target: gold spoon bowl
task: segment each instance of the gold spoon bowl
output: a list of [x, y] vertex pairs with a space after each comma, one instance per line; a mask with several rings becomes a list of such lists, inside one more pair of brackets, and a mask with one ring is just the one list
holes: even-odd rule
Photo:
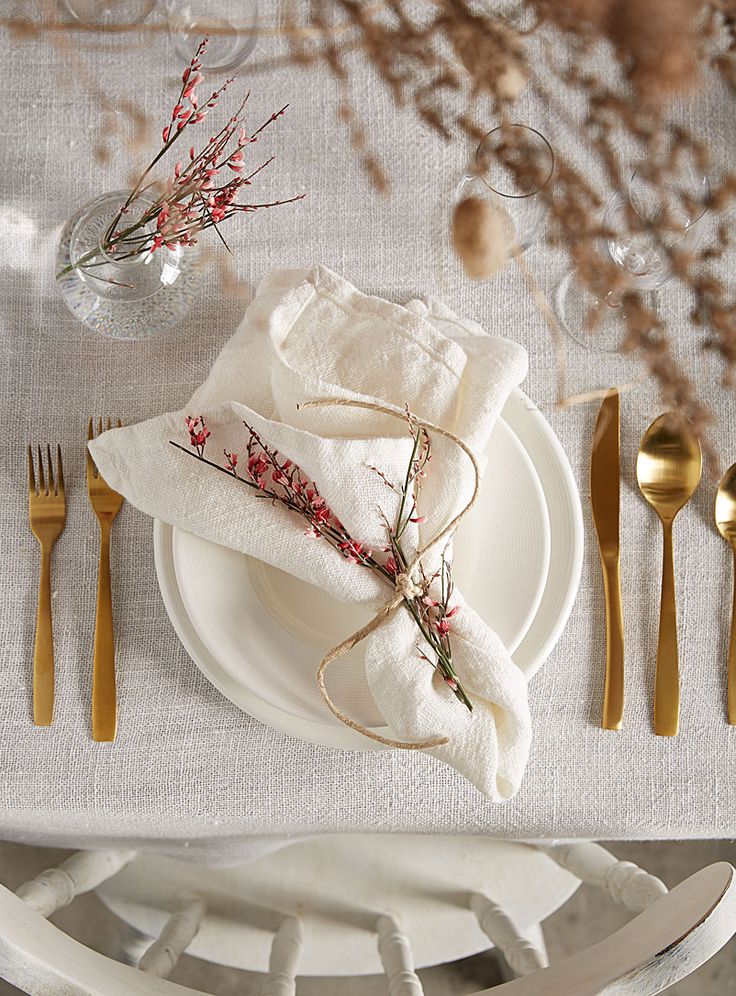
[[702, 475], [702, 454], [699, 441], [687, 420], [677, 413], [666, 413], [654, 421], [643, 436], [638, 453], [636, 470], [639, 487], [644, 497], [657, 513], [663, 525], [663, 570], [655, 686], [654, 727], [657, 735], [674, 736], [678, 732], [680, 696], [672, 533], [674, 518], [696, 491]]

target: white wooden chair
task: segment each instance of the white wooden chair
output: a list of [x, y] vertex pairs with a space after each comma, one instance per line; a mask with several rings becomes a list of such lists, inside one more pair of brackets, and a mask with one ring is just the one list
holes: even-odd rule
[[[194, 996], [196, 991], [166, 980], [183, 950], [212, 962], [264, 972], [262, 996], [295, 996], [297, 975], [385, 974], [388, 996], [423, 996], [416, 968], [452, 960], [495, 945], [518, 977], [475, 996], [573, 996], [651, 994], [664, 991], [715, 954], [736, 932], [736, 873], [729, 863], [712, 864], [668, 892], [663, 883], [631, 863], [619, 861], [595, 843], [537, 847], [475, 838], [396, 835], [337, 835], [302, 841], [238, 868], [206, 867], [131, 851], [80, 852], [19, 888], [15, 894], [0, 887], [0, 976], [33, 996]], [[586, 950], [548, 967], [540, 922], [567, 899], [582, 880], [596, 885], [637, 915], [620, 930]], [[125, 964], [91, 950], [58, 929], [47, 919], [81, 893], [92, 890], [126, 923]]]

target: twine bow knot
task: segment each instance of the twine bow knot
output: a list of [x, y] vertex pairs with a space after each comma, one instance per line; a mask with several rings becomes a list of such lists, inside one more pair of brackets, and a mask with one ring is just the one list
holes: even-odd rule
[[401, 573], [396, 576], [395, 583], [396, 594], [401, 596], [402, 600], [408, 601], [420, 597], [423, 593], [423, 589], [414, 582], [409, 573]]
[[[432, 540], [419, 549], [405, 571], [396, 575], [394, 593], [389, 600], [368, 623], [331, 650], [321, 661], [317, 673], [317, 683], [323, 699], [333, 715], [345, 725], [377, 742], [393, 748], [412, 750], [423, 750], [449, 743], [447, 736], [440, 736], [417, 742], [403, 742], [384, 737], [351, 719], [336, 706], [326, 689], [324, 676], [328, 665], [349, 651], [387, 621], [404, 602], [414, 599], [423, 594], [423, 589], [413, 581], [412, 574], [429, 550], [451, 535], [475, 503], [478, 495], [480, 479], [480, 470], [475, 456], [466, 444], [450, 431], [411, 416], [416, 425], [451, 440], [468, 456], [474, 471], [474, 487], [471, 497], [465, 506]], [[313, 400], [297, 405], [298, 409], [342, 406], [368, 410], [403, 420], [407, 417], [404, 413], [374, 403], [343, 398]]]

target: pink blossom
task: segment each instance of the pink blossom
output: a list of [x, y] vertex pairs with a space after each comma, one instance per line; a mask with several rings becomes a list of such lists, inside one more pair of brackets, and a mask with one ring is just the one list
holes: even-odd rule
[[187, 416], [185, 419], [185, 423], [188, 429], [190, 438], [190, 445], [197, 448], [200, 456], [202, 456], [207, 440], [211, 434], [209, 429], [208, 429], [202, 416], [194, 418]]
[[443, 680], [450, 688], [454, 692], [458, 692], [458, 684], [455, 679], [448, 675], [443, 675]]
[[398, 572], [398, 567], [394, 557], [390, 555], [387, 559], [384, 566], [388, 573], [395, 577]]
[[448, 635], [451, 630], [451, 627], [449, 621], [445, 616], [436, 622], [436, 628], [438, 633], [443, 637]]
[[343, 553], [347, 560], [354, 563], [358, 563], [366, 560], [371, 557], [372, 551], [364, 546], [360, 541], [349, 538], [339, 544], [339, 548]]

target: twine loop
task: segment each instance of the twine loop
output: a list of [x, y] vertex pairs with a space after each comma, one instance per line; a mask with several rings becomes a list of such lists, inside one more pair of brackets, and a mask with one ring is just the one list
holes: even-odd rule
[[[451, 535], [476, 502], [480, 481], [480, 470], [474, 454], [464, 442], [450, 431], [412, 416], [412, 423], [418, 427], [451, 440], [466, 454], [471, 463], [474, 473], [474, 485], [471, 497], [462, 510], [432, 539], [417, 551], [413, 560], [404, 571], [396, 576], [393, 595], [370, 621], [331, 650], [321, 661], [316, 674], [319, 689], [325, 703], [336, 718], [345, 725], [374, 741], [393, 748], [408, 750], [423, 750], [447, 744], [450, 740], [445, 736], [439, 736], [416, 742], [403, 742], [384, 737], [352, 719], [339, 709], [328, 693], [325, 684], [325, 671], [331, 663], [349, 651], [391, 618], [401, 605], [422, 595], [424, 590], [413, 581], [412, 575], [427, 553]], [[297, 405], [298, 410], [320, 407], [349, 407], [372, 411], [405, 421], [406, 413], [374, 403], [343, 398], [329, 398], [307, 402]]]

